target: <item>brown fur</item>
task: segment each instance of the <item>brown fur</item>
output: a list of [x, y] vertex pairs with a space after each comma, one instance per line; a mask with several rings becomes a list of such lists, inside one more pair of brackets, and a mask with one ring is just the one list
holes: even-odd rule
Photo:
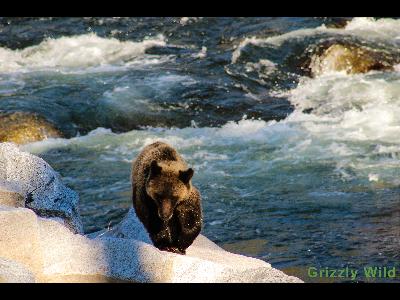
[[132, 198], [134, 207], [137, 215], [146, 228], [155, 246], [162, 250], [170, 251], [183, 254], [185, 253], [186, 248], [190, 246], [201, 230], [202, 222], [201, 201], [199, 191], [191, 184], [191, 178], [193, 174], [193, 170], [188, 167], [186, 163], [176, 150], [167, 144], [160, 142], [156, 142], [146, 146], [133, 163], [132, 168]]

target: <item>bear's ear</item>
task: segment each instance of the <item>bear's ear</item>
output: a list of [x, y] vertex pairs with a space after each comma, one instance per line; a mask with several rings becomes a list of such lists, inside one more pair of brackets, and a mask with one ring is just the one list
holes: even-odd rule
[[159, 166], [156, 160], [153, 160], [151, 163], [150, 168], [149, 177], [152, 178], [160, 174], [162, 169], [163, 168]]
[[188, 184], [194, 173], [194, 170], [191, 168], [189, 168], [185, 171], [179, 171], [179, 175], [180, 181], [181, 179], [183, 183]]

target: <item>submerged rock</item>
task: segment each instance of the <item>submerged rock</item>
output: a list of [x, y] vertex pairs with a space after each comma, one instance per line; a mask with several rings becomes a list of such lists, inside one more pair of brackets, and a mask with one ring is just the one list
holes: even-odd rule
[[345, 28], [347, 24], [351, 21], [352, 18], [340, 17], [328, 17], [325, 23], [326, 28]]
[[327, 48], [321, 53], [314, 54], [311, 58], [309, 67], [312, 76], [318, 76], [329, 72], [336, 71], [340, 72], [343, 71], [348, 74], [365, 73], [374, 70], [393, 70], [393, 63], [392, 58], [388, 57], [385, 53], [376, 51], [358, 46], [353, 45], [333, 44]]
[[14, 112], [16, 113], [0, 114], [0, 142], [13, 142], [17, 144], [23, 144], [42, 140], [48, 138], [52, 138], [63, 137], [63, 134], [53, 125], [41, 116], [32, 113]]
[[[21, 206], [21, 200], [16, 193], [24, 197], [24, 206], [34, 210], [39, 216], [55, 217], [64, 222], [69, 228], [75, 232], [83, 233], [83, 229], [78, 210], [78, 204], [79, 198], [77, 193], [67, 187], [63, 184], [59, 175], [41, 158], [19, 150], [17, 145], [9, 143], [0, 143], [0, 180], [3, 186], [7, 185], [9, 194], [7, 199], [0, 200], [0, 204], [7, 202], [9, 206], [14, 201], [17, 206]], [[10, 191], [12, 186], [18, 190]], [[3, 193], [6, 192], [3, 187]]]

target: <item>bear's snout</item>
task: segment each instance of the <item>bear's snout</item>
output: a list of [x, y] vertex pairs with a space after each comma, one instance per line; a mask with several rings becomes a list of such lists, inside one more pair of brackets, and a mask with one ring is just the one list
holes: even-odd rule
[[165, 222], [169, 221], [171, 218], [173, 214], [173, 208], [172, 204], [170, 200], [163, 200], [160, 205], [158, 209], [158, 214], [160, 218], [161, 219]]

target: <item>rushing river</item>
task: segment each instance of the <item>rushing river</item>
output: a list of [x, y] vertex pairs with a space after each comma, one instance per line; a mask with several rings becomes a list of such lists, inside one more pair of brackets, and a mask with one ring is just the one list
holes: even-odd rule
[[346, 41], [381, 51], [397, 59], [400, 55], [400, 19], [346, 18], [0, 18], [0, 112], [35, 112], [55, 124], [67, 137], [26, 144], [22, 148], [43, 158], [63, 176], [64, 182], [80, 194], [80, 209], [86, 234], [117, 224], [130, 207], [130, 163], [145, 145], [160, 139], [173, 145], [195, 169], [194, 183], [202, 193], [204, 216], [203, 234], [226, 249], [266, 260], [275, 267], [308, 281], [318, 280], [307, 277], [307, 267], [362, 268], [368, 265], [400, 267], [400, 68], [396, 64], [392, 70], [349, 75], [342, 72], [325, 72], [312, 77], [300, 67], [316, 45], [334, 41]]

